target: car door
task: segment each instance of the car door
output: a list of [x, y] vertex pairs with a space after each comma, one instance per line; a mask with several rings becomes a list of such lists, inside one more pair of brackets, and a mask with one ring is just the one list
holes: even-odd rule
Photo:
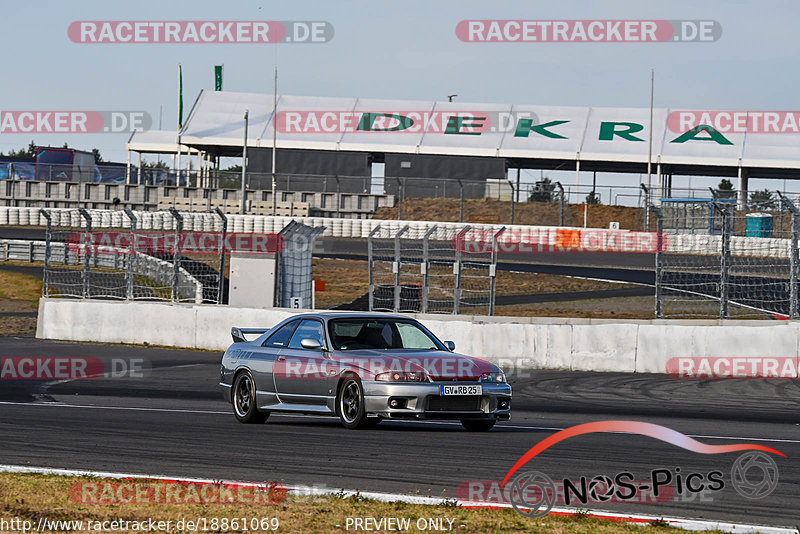
[[279, 400], [275, 392], [273, 375], [276, 362], [279, 356], [280, 350], [285, 347], [300, 322], [299, 320], [290, 321], [274, 330], [264, 341], [260, 346], [256, 347], [251, 351], [246, 364], [253, 375], [256, 385], [258, 406], [261, 407], [278, 404]]
[[281, 349], [274, 377], [276, 391], [281, 401], [288, 404], [325, 405], [328, 399], [334, 396], [332, 383], [336, 382], [337, 372], [333, 361], [329, 359], [321, 349], [306, 349], [301, 346], [302, 339], [311, 339], [326, 347], [323, 323], [317, 319], [303, 319], [296, 329], [285, 347]]

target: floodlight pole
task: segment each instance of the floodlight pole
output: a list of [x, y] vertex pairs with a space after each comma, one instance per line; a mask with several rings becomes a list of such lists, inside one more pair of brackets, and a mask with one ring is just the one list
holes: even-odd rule
[[240, 210], [240, 214], [245, 214], [246, 210], [246, 174], [247, 152], [248, 123], [249, 111], [245, 109], [244, 116], [245, 125], [244, 128], [244, 139], [242, 157], [241, 191]]
[[273, 105], [272, 123], [273, 129], [272, 165], [272, 182], [271, 186], [272, 204], [272, 215], [276, 217], [277, 211], [277, 204], [276, 161], [276, 142], [277, 134], [276, 121], [277, 117], [276, 113], [277, 107], [277, 64], [274, 69]]
[[651, 68], [650, 103], [648, 146], [648, 158], [647, 169], [648, 179], [645, 202], [645, 226], [644, 231], [649, 231], [649, 218], [651, 202], [650, 201], [650, 196], [652, 173], [652, 147], [653, 125], [653, 112], [654, 90], [654, 70]]

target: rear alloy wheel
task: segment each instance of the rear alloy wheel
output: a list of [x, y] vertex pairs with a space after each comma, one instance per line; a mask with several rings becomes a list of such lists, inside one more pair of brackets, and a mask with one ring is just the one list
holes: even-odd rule
[[257, 408], [255, 384], [251, 374], [248, 372], [241, 372], [235, 379], [232, 390], [232, 402], [235, 416], [239, 422], [247, 424], [257, 424], [265, 422], [269, 415], [268, 412], [260, 412]]
[[379, 422], [379, 419], [368, 419], [366, 414], [362, 384], [357, 378], [349, 378], [341, 386], [337, 401], [337, 406], [340, 419], [343, 425], [349, 429], [360, 429], [372, 427]]
[[473, 432], [485, 432], [490, 430], [494, 427], [496, 420], [474, 419], [466, 419], [461, 421], [462, 426], [468, 431]]

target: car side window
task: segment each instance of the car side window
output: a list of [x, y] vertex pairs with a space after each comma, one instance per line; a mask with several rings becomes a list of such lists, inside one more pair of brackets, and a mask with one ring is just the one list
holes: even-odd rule
[[435, 349], [436, 347], [433, 341], [421, 330], [415, 325], [409, 323], [397, 322], [396, 326], [402, 341], [402, 347], [406, 349]]
[[300, 322], [299, 320], [293, 320], [278, 329], [263, 342], [262, 346], [267, 347], [285, 347], [293, 332]]
[[319, 321], [311, 319], [304, 319], [300, 324], [292, 336], [287, 348], [302, 349], [301, 343], [303, 339], [312, 339], [319, 342], [322, 345], [324, 345], [322, 323]]

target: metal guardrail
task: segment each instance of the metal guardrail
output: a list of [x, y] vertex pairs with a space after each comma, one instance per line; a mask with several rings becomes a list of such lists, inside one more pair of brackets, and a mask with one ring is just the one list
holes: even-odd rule
[[[174, 272], [172, 263], [146, 254], [139, 254], [136, 261], [131, 261], [132, 257], [119, 254], [96, 254], [90, 256], [72, 252], [66, 243], [50, 243], [49, 248], [46, 241], [0, 239], [0, 261], [14, 261], [35, 263], [46, 262], [54, 268], [58, 266], [73, 267], [84, 265], [85, 259], [89, 256], [91, 268], [107, 269], [113, 271], [127, 271], [129, 266], [135, 269], [131, 271], [134, 276], [146, 278], [161, 286], [172, 286]], [[185, 269], [179, 268], [177, 276], [177, 292], [182, 299], [199, 303], [203, 301], [203, 284]], [[43, 291], [43, 296], [52, 296], [56, 295], [80, 298], [84, 297], [83, 291], [56, 291], [58, 287], [69, 288], [75, 285], [71, 283], [60, 286], [53, 278], [53, 273], [46, 270]], [[94, 297], [132, 299], [132, 290], [123, 295], [114, 294], [90, 293]]]

